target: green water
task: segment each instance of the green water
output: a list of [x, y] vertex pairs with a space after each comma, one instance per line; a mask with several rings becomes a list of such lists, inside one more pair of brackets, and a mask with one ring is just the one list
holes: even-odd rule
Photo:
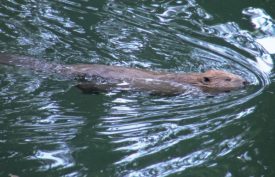
[[65, 64], [82, 63], [95, 63], [176, 72], [200, 72], [210, 69], [222, 69], [242, 76], [250, 82], [250, 86], [240, 91], [216, 95], [209, 95], [202, 93], [188, 93], [172, 97], [151, 96], [145, 93], [118, 93], [84, 94], [75, 88], [76, 81], [70, 81], [57, 75], [41, 73], [18, 67], [0, 66], [0, 176], [16, 175], [21, 177], [44, 176], [134, 176], [153, 177], [157, 176], [202, 177], [251, 177], [275, 177], [275, 118], [274, 71], [266, 72], [256, 59], [265, 57], [266, 52], [254, 42], [257, 36], [248, 19], [241, 12], [249, 7], [262, 8], [275, 19], [274, 2], [261, 0], [245, 1], [165, 0], [142, 0], [138, 1], [126, 0], [57, 0], [53, 1], [17, 0], [7, 0], [0, 3], [0, 52], [34, 57], [40, 60]]

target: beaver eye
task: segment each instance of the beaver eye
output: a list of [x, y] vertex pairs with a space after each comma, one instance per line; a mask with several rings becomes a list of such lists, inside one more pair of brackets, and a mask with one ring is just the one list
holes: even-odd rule
[[231, 81], [231, 78], [226, 78], [225, 81], [229, 81], [227, 82]]
[[207, 77], [203, 77], [203, 81], [207, 83], [210, 82], [210, 78]]

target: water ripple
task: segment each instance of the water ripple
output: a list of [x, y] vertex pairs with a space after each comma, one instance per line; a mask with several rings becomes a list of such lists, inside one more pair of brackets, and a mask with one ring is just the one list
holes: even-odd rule
[[[24, 2], [16, 0], [8, 0], [0, 4], [0, 39], [1, 51], [37, 57], [43, 60], [65, 63], [100, 63], [175, 72], [200, 72], [212, 69], [221, 69], [240, 75], [249, 81], [250, 85], [245, 89], [224, 94], [206, 94], [194, 89], [182, 95], [171, 97], [152, 96], [145, 93], [113, 93], [94, 95], [83, 95], [71, 86], [75, 83], [66, 81], [57, 77], [10, 67], [0, 66], [0, 98], [1, 112], [0, 116], [1, 150], [1, 161], [10, 161], [4, 167], [5, 173], [14, 171], [8, 166], [14, 166], [13, 162], [19, 163], [17, 171], [28, 177], [30, 173], [50, 176], [107, 176], [136, 176], [162, 176], [177, 175], [196, 176], [196, 169], [210, 168], [220, 176], [232, 173], [226, 168], [220, 169], [219, 161], [238, 156], [236, 160], [253, 158], [243, 152], [250, 144], [252, 134], [249, 117], [257, 111], [259, 98], [274, 79], [274, 74], [270, 74], [270, 70], [273, 66], [269, 61], [270, 57], [255, 40], [254, 36], [235, 22], [217, 23], [216, 17], [194, 0], [131, 1], [125, 0], [116, 1], [110, 0], [100, 2], [83, 0], [32, 1]], [[25, 169], [24, 162], [29, 164]]]

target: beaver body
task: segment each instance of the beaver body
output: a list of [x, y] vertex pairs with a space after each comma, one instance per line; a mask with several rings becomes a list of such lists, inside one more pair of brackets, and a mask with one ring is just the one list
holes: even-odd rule
[[146, 91], [158, 94], [179, 94], [185, 92], [187, 85], [198, 87], [205, 92], [227, 92], [242, 88], [247, 85], [247, 81], [240, 76], [225, 71], [217, 70], [210, 70], [203, 73], [178, 73], [160, 72], [116, 66], [101, 65], [95, 64], [86, 64], [64, 65], [49, 63], [28, 57], [24, 57], [12, 55], [8, 55], [0, 54], [0, 63], [4, 64], [21, 66], [45, 72], [54, 72], [67, 77], [76, 79], [81, 82], [76, 86], [85, 92], [98, 92], [116, 90], [131, 90]]

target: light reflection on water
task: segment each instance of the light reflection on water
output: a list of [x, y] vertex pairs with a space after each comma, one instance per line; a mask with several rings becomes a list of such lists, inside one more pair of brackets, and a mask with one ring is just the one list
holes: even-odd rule
[[[66, 0], [37, 2], [33, 1], [25, 2], [10, 0], [1, 4], [0, 37], [0, 44], [3, 52], [32, 56], [45, 60], [63, 63], [100, 63], [170, 71], [199, 72], [211, 69], [222, 69], [244, 76], [251, 84], [248, 88], [226, 94], [212, 95], [201, 93], [188, 93], [173, 97], [151, 96], [145, 93], [114, 93], [94, 95], [82, 94], [71, 86], [75, 83], [60, 78], [6, 66], [0, 68], [0, 103], [1, 107], [0, 123], [2, 138], [0, 139], [1, 151], [0, 163], [6, 162], [0, 169], [2, 175], [13, 173], [20, 175], [41, 174], [51, 176], [125, 176], [146, 176], [191, 175], [202, 176], [209, 168], [218, 176], [233, 175], [235, 170], [234, 162], [246, 167], [246, 160], [251, 158], [248, 153], [241, 150], [250, 145], [253, 132], [247, 119], [257, 111], [257, 105], [251, 101], [257, 99], [270, 83], [269, 74], [259, 68], [256, 58], [263, 56], [264, 52], [260, 46], [255, 43], [251, 34], [233, 22], [214, 24], [215, 17], [193, 0], [184, 1], [141, 1], [133, 2], [125, 0], [121, 1], [90, 2], [85, 0], [77, 2]], [[225, 164], [229, 157], [232, 164]], [[250, 174], [249, 167], [245, 174]]]
[[[206, 164], [219, 157], [225, 156], [232, 151], [245, 143], [245, 135], [237, 133], [236, 137], [219, 137], [220, 141], [214, 140], [211, 135], [216, 133], [220, 133], [225, 129], [235, 124], [241, 119], [254, 112], [254, 107], [244, 109], [236, 110], [236, 105], [225, 105], [219, 107], [222, 109], [217, 109], [218, 105], [214, 105], [212, 109], [209, 103], [203, 112], [204, 102], [196, 108], [181, 107], [184, 103], [177, 103], [169, 102], [159, 107], [158, 99], [150, 101], [150, 105], [139, 105], [134, 101], [125, 102], [126, 99], [118, 98], [125, 101], [118, 103], [115, 99], [110, 109], [110, 113], [107, 116], [102, 118], [102, 122], [98, 128], [103, 130], [98, 133], [101, 135], [111, 137], [112, 142], [115, 146], [114, 151], [121, 151], [127, 154], [118, 161], [115, 162], [116, 165], [132, 165], [140, 169], [133, 172], [126, 170], [124, 173], [130, 176], [148, 176], [168, 175], [182, 171], [189, 167], [194, 167], [206, 163]], [[182, 155], [170, 159], [174, 149], [181, 153], [180, 147], [186, 143], [191, 143], [195, 138], [197, 141], [195, 150], [190, 154], [184, 150]], [[171, 154], [158, 163], [145, 166], [141, 163], [162, 154]], [[221, 111], [227, 112], [226, 115], [219, 115]], [[235, 99], [233, 104], [237, 104]], [[195, 98], [193, 100], [200, 101]], [[185, 99], [180, 101], [187, 101]]]

